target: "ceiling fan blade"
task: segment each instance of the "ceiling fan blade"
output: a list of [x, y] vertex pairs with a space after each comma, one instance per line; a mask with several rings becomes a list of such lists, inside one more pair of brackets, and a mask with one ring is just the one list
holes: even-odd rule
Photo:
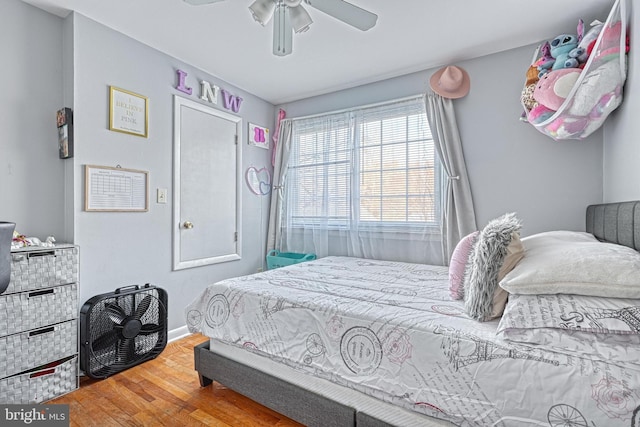
[[292, 53], [293, 35], [293, 29], [287, 7], [283, 5], [278, 5], [274, 13], [273, 30], [273, 54], [277, 56], [285, 56]]
[[184, 2], [188, 3], [188, 4], [197, 6], [202, 5], [217, 3], [218, 2], [223, 1], [225, 0], [184, 0]]
[[341, 21], [358, 29], [365, 31], [375, 26], [378, 16], [375, 14], [360, 8], [350, 3], [340, 0], [305, 0], [309, 5]]

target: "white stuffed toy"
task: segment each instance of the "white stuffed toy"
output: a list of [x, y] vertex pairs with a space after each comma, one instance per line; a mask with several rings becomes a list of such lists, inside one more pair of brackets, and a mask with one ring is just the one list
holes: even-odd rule
[[617, 61], [610, 61], [591, 71], [587, 72], [573, 96], [573, 102], [569, 111], [570, 114], [583, 117], [589, 116], [593, 109], [600, 101], [602, 97], [615, 91], [620, 83], [620, 68]]

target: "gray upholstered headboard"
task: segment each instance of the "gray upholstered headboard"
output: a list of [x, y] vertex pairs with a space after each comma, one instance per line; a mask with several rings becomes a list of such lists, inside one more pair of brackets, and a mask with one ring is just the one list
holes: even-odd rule
[[587, 207], [586, 216], [586, 231], [592, 234], [600, 240], [615, 243], [633, 248], [640, 251], [640, 201], [625, 202], [591, 205]]

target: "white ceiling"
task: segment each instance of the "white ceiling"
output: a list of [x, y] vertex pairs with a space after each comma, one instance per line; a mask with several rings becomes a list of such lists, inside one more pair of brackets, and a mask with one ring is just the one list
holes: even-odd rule
[[[75, 11], [262, 98], [275, 105], [408, 73], [440, 66], [553, 38], [557, 34], [575, 32], [578, 18], [584, 18], [587, 25], [592, 18], [606, 19], [612, 0], [376, 0], [350, 0], [354, 4], [379, 15], [377, 26], [363, 33], [310, 7], [306, 7], [314, 21], [309, 31], [294, 35], [293, 54], [279, 58], [272, 54], [272, 32], [271, 23], [264, 27], [254, 21], [248, 8], [253, 0], [228, 0], [210, 5], [192, 6], [180, 0], [22, 0], [64, 18], [71, 11]], [[514, 71], [524, 73], [523, 64], [514, 64]]]

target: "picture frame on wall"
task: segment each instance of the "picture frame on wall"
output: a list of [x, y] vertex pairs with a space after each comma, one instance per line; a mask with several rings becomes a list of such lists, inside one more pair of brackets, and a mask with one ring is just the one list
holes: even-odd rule
[[262, 127], [252, 123], [249, 123], [248, 144], [251, 145], [266, 149], [269, 149], [269, 129], [265, 127]]
[[85, 212], [149, 212], [149, 172], [142, 170], [123, 168], [119, 166], [114, 167], [93, 165], [85, 165]]
[[148, 136], [148, 97], [120, 88], [114, 86], [110, 86], [109, 107], [109, 130], [147, 138]]
[[59, 159], [65, 159], [73, 157], [74, 146], [73, 141], [73, 126], [72, 109], [64, 107], [56, 112], [56, 120], [58, 133], [58, 137]]

